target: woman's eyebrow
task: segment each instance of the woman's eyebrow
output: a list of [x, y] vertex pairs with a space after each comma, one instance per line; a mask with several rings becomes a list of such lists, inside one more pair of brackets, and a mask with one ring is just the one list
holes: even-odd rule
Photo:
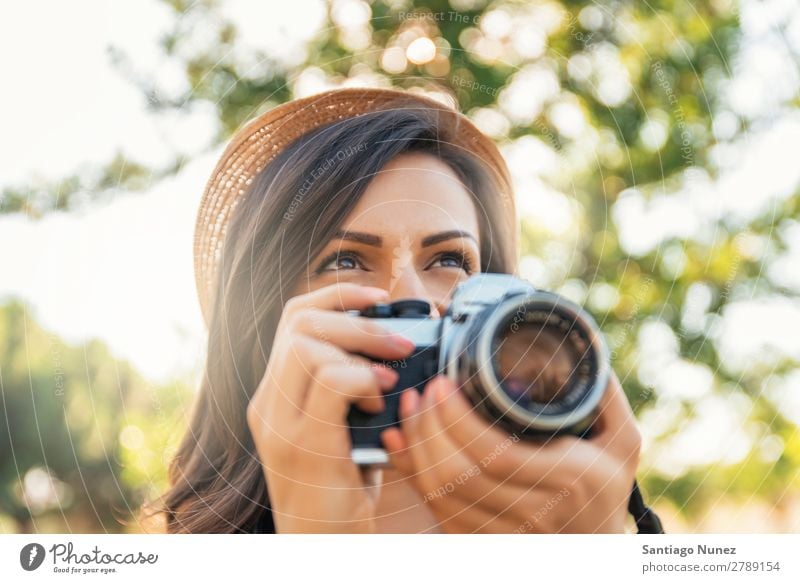
[[333, 238], [338, 239], [349, 240], [367, 245], [378, 247], [382, 247], [382, 238], [378, 236], [362, 232], [346, 231], [338, 231], [333, 236]]
[[451, 230], [445, 231], [436, 234], [430, 235], [422, 239], [421, 243], [421, 247], [427, 247], [454, 238], [469, 238], [477, 243], [477, 238], [468, 231], [458, 230]]
[[[367, 233], [351, 231], [337, 231], [332, 238], [339, 239], [348, 240], [376, 247], [381, 247], [383, 242], [382, 237]], [[458, 230], [448, 230], [424, 237], [421, 242], [421, 247], [428, 247], [447, 240], [455, 238], [469, 238], [473, 240], [477, 243], [477, 238], [468, 231]]]

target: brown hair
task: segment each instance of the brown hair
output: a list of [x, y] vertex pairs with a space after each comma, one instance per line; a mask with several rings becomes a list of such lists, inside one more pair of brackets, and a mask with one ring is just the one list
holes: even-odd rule
[[257, 175], [232, 214], [219, 263], [210, 321], [205, 373], [187, 432], [169, 468], [171, 486], [161, 499], [168, 532], [216, 533], [250, 532], [269, 505], [266, 480], [246, 422], [246, 408], [266, 369], [274, 334], [288, 294], [306, 271], [308, 260], [317, 255], [332, 237], [362, 196], [372, 177], [395, 156], [407, 152], [425, 152], [437, 157], [453, 169], [475, 201], [481, 232], [481, 272], [513, 273], [517, 261], [513, 234], [506, 231], [503, 204], [491, 173], [472, 153], [456, 147], [432, 111], [399, 108], [383, 110], [341, 120], [308, 133], [288, 146]]

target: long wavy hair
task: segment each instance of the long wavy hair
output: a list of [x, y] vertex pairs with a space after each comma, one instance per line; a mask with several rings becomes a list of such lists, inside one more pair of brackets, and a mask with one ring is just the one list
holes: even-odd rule
[[[268, 486], [246, 422], [246, 406], [265, 373], [275, 332], [286, 299], [305, 273], [310, 259], [316, 256], [337, 231], [362, 196], [372, 177], [396, 156], [408, 152], [424, 152], [436, 157], [451, 167], [472, 197], [479, 217], [481, 245], [481, 272], [514, 273], [517, 255], [513, 234], [507, 231], [500, 191], [491, 173], [475, 155], [456, 146], [433, 110], [395, 108], [344, 119], [307, 133], [286, 148], [256, 176], [232, 213], [216, 277], [216, 290], [210, 317], [205, 372], [187, 431], [169, 468], [170, 487], [155, 506], [165, 516], [167, 532], [212, 533], [251, 532], [265, 512], [270, 512]], [[315, 170], [326, 167], [322, 176]]]

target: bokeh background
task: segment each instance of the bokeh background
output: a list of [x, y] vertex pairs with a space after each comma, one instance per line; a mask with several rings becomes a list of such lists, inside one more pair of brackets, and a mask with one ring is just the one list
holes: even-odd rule
[[0, 58], [4, 77], [0, 129], [0, 532], [138, 532], [136, 509], [164, 489], [166, 465], [182, 433], [204, 363], [205, 336], [192, 276], [192, 227], [200, 194], [227, 139], [244, 121], [284, 101], [341, 85], [398, 86], [453, 101], [502, 147], [513, 173], [524, 232], [522, 274], [540, 287], [556, 290], [583, 304], [596, 316], [614, 349], [614, 365], [639, 419], [645, 442], [639, 482], [671, 532], [800, 532], [800, 113], [800, 5], [794, 0], [691, 1], [449, 0], [201, 0], [35, 0], [2, 5]]

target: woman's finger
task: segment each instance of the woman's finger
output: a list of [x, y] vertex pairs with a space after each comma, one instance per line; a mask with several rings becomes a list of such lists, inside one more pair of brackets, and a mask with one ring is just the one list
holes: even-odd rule
[[[381, 432], [381, 440], [385, 450], [389, 456], [390, 463], [393, 467], [406, 476], [411, 476], [414, 472], [414, 466], [411, 454], [408, 448], [408, 444], [402, 431], [399, 427], [391, 427]], [[416, 391], [416, 389], [406, 389]]]
[[598, 407], [598, 416], [594, 426], [590, 441], [622, 461], [626, 466], [636, 468], [638, 465], [641, 446], [641, 435], [630, 405], [616, 374], [612, 372], [608, 382], [608, 386]]
[[324, 363], [333, 363], [355, 367], [375, 369], [372, 374], [386, 376], [382, 369], [389, 370], [388, 368], [374, 363], [366, 358], [346, 353], [335, 346], [301, 334], [294, 334], [284, 338], [282, 342], [275, 346], [271, 361], [276, 367], [269, 366], [262, 381], [253, 399], [264, 400], [264, 410], [270, 413], [274, 423], [279, 425], [284, 423], [293, 424], [301, 415], [310, 385], [309, 381]]
[[[405, 449], [399, 452], [393, 449], [389, 450], [391, 460], [396, 463], [398, 468], [407, 470], [407, 474], [411, 477], [418, 486], [419, 491], [425, 490], [427, 486], [423, 481], [426, 468], [430, 467], [431, 461], [427, 459], [425, 450], [420, 448], [418, 439], [420, 432], [417, 427], [420, 420], [420, 409], [422, 397], [416, 388], [412, 387], [403, 392], [399, 401], [399, 410], [400, 426], [405, 443]], [[390, 430], [389, 435], [393, 435]]]
[[439, 404], [437, 408], [443, 424], [447, 432], [469, 456], [480, 461], [486, 472], [498, 478], [517, 474], [521, 467], [526, 471], [517, 478], [533, 485], [545, 486], [547, 478], [553, 473], [553, 468], [563, 460], [568, 458], [573, 449], [580, 446], [580, 439], [570, 436], [563, 436], [536, 441], [528, 439], [522, 436], [508, 433], [484, 419], [481, 413], [475, 411], [466, 397], [450, 379], [441, 375], [432, 381]]
[[496, 513], [503, 513], [525, 496], [529, 488], [520, 486], [505, 478], [498, 480], [485, 473], [482, 464], [477, 460], [470, 458], [450, 437], [440, 421], [437, 410], [438, 404], [433, 395], [436, 383], [429, 383], [423, 395], [417, 421], [412, 427], [403, 428], [409, 440], [427, 462], [425, 467], [417, 466], [419, 482], [425, 489], [422, 493], [424, 501], [444, 494], [469, 501], [474, 504], [483, 506]]
[[293, 317], [295, 330], [299, 332], [334, 345], [348, 353], [359, 353], [385, 360], [394, 360], [408, 357], [415, 349], [415, 343], [404, 336], [390, 332], [373, 320], [342, 313], [317, 309], [307, 309], [297, 312]]
[[431, 511], [437, 521], [439, 527], [446, 532], [463, 534], [495, 532], [499, 533], [507, 533], [514, 532], [519, 526], [513, 518], [496, 512], [482, 505], [473, 503], [451, 495], [443, 495], [427, 502]]
[[386, 368], [381, 369], [388, 375], [381, 379], [375, 374], [377, 369], [332, 363], [327, 363], [320, 366], [311, 379], [307, 398], [303, 408], [303, 416], [314, 424], [324, 424], [347, 428], [346, 419], [350, 406], [358, 402], [361, 407], [370, 412], [377, 413], [383, 410], [384, 404], [382, 390], [390, 389], [397, 380], [397, 373]]

